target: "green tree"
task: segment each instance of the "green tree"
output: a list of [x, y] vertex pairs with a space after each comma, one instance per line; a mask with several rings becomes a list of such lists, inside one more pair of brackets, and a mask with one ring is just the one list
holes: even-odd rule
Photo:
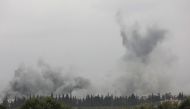
[[49, 97], [43, 97], [41, 98], [32, 98], [26, 101], [24, 105], [23, 106], [22, 105], [20, 109], [69, 109], [69, 107], [62, 103], [55, 101], [53, 98]]
[[6, 109], [6, 107], [4, 105], [0, 104], [0, 109]]
[[155, 109], [153, 105], [146, 103], [144, 104], [142, 104], [134, 107], [134, 109]]
[[176, 102], [167, 101], [162, 103], [158, 106], [159, 108], [160, 109], [178, 109], [178, 103]]
[[190, 108], [190, 97], [189, 97], [181, 103], [179, 107], [179, 109], [181, 109]]

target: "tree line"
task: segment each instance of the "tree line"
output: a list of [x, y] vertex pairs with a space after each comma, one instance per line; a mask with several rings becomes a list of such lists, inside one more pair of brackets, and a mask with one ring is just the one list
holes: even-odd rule
[[[86, 97], [82, 98], [77, 98], [76, 96], [72, 96], [68, 94], [56, 95], [51, 94], [49, 97], [53, 98], [55, 101], [59, 102], [63, 102], [67, 105], [69, 105], [75, 107], [88, 107], [107, 106], [113, 106], [111, 107], [118, 106], [128, 106], [128, 107], [137, 105], [141, 104], [150, 103], [148, 104], [158, 105], [161, 101], [176, 100], [183, 100], [187, 98], [181, 91], [177, 96], [170, 94], [172, 93], [158, 94], [151, 94], [147, 96], [138, 96], [134, 94], [132, 94], [129, 96], [114, 96], [110, 94], [105, 95], [107, 96], [99, 95], [87, 95]], [[39, 99], [43, 98], [43, 96], [38, 96], [40, 95], [34, 96], [35, 95], [31, 95], [27, 97], [13, 97], [15, 98], [10, 100], [8, 97], [5, 97], [2, 104], [4, 104], [2, 105], [11, 109], [14, 109], [23, 105], [26, 101], [34, 98]]]

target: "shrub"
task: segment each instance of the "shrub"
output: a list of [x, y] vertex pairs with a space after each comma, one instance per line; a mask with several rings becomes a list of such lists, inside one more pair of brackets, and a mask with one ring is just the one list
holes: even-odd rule
[[184, 109], [188, 108], [189, 109], [190, 107], [190, 97], [188, 98], [181, 103], [179, 107], [179, 109]]
[[160, 109], [178, 109], [178, 103], [176, 102], [167, 101], [162, 103], [157, 107]]
[[6, 109], [6, 107], [5, 106], [0, 104], [0, 109]]
[[32, 98], [26, 101], [23, 106], [22, 105], [20, 109], [68, 109], [70, 108], [62, 103], [55, 101], [53, 98], [49, 97], [44, 97], [40, 98]]

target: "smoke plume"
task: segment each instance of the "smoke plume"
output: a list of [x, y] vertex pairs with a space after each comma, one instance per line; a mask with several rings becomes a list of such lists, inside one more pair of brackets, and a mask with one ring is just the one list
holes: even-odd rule
[[131, 25], [126, 26], [124, 22], [120, 13], [118, 13], [117, 16], [118, 23], [120, 27], [120, 34], [122, 38], [123, 46], [125, 47], [126, 51], [126, 52], [122, 59], [122, 65], [121, 63], [122, 68], [120, 67], [122, 70], [122, 74], [117, 81], [115, 85], [121, 93], [121, 94], [125, 95], [133, 93], [141, 94], [156, 93], [161, 93], [169, 90], [170, 86], [170, 83], [168, 75], [169, 69], [170, 58], [167, 53], [164, 49], [162, 45], [164, 42], [167, 34], [167, 30], [157, 27], [159, 26], [141, 27], [140, 23], [135, 23]]
[[88, 88], [90, 84], [89, 80], [81, 77], [70, 74], [68, 74], [72, 72], [66, 72], [66, 73], [59, 69], [53, 68], [47, 64], [42, 61], [39, 61], [36, 68], [28, 67], [24, 66], [20, 66], [15, 72], [14, 78], [13, 79], [10, 83], [10, 86], [6, 93], [7, 96], [19, 96], [38, 95], [50, 95], [51, 93], [62, 94], [62, 93], [67, 94], [65, 93], [70, 94], [74, 91], [76, 91], [82, 89], [86, 89]]

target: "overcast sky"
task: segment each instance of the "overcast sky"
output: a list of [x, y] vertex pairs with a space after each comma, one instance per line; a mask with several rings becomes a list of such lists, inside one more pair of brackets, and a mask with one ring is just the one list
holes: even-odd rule
[[5, 88], [13, 76], [14, 74], [14, 70], [21, 64], [33, 65], [40, 59], [41, 59], [54, 66], [72, 68], [81, 75], [91, 78], [97, 81], [101, 80], [104, 76], [108, 76], [114, 72], [119, 60], [125, 53], [125, 49], [122, 45], [122, 40], [120, 36], [120, 31], [115, 16], [118, 11], [122, 13], [123, 19], [127, 22], [139, 22], [144, 25], [156, 24], [168, 30], [169, 32], [165, 46], [175, 57], [175, 64], [173, 76], [173, 83], [178, 87], [176, 90], [188, 92], [190, 89], [190, 66], [189, 68], [190, 62], [190, 30], [189, 32], [190, 24], [190, 0], [0, 0], [0, 81], [1, 79], [0, 86]]

